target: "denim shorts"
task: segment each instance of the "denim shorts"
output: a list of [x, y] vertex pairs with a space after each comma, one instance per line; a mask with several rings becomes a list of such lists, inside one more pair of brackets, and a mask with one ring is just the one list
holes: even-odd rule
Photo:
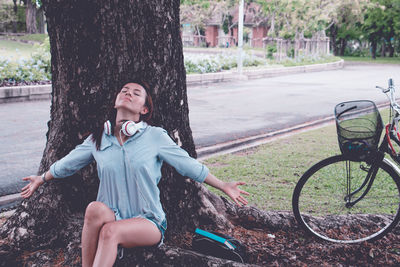
[[[154, 218], [148, 218], [142, 215], [138, 215], [140, 216], [132, 217], [133, 218], [143, 218], [153, 223], [159, 230], [161, 234], [161, 238], [159, 244], [158, 242], [157, 247], [161, 246], [163, 244], [164, 236], [165, 232], [167, 228], [167, 223], [166, 219], [163, 220], [160, 225]], [[115, 215], [115, 217], [116, 221], [121, 220], [122, 220], [122, 217], [120, 215], [119, 211], [115, 209], [112, 209]]]

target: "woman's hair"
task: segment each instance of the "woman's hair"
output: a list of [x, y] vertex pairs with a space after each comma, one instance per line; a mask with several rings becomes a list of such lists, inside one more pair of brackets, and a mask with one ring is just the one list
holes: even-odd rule
[[[141, 114], [140, 117], [140, 121], [144, 121], [149, 124], [151, 124], [152, 114], [153, 116], [153, 110], [154, 110], [152, 98], [150, 94], [150, 87], [148, 83], [144, 81], [137, 82], [133, 81], [134, 82], [128, 82], [124, 84], [133, 83], [134, 83], [138, 84], [144, 88], [146, 92], [146, 96], [145, 105], [149, 111], [145, 114]], [[93, 131], [92, 135], [92, 139], [96, 144], [96, 149], [98, 150], [100, 149], [102, 136], [104, 130], [104, 126], [102, 122], [101, 124], [98, 128]], [[111, 111], [111, 112], [109, 120], [111, 124], [111, 134], [115, 133], [114, 132], [114, 128], [116, 124], [116, 119], [117, 111], [114, 107]], [[113, 105], [115, 104], [116, 100], [117, 97], [120, 91], [118, 91], [115, 95], [113, 101]]]

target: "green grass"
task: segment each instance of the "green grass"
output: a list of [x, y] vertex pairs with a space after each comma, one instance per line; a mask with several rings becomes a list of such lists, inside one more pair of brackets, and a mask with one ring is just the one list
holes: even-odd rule
[[340, 57], [342, 58], [346, 61], [355, 62], [373, 63], [380, 64], [400, 64], [400, 57], [392, 57], [394, 58], [387, 57], [381, 58], [383, 57], [377, 57], [375, 60], [370, 57]]
[[[248, 196], [249, 204], [264, 210], [291, 210], [291, 199], [294, 188], [297, 182], [304, 172], [316, 163], [323, 159], [340, 153], [338, 145], [336, 127], [333, 123], [324, 127], [297, 134], [265, 144], [249, 150], [233, 154], [229, 154], [210, 158], [204, 161], [214, 175], [224, 181], [243, 181], [247, 184], [241, 187], [252, 195]], [[387, 121], [388, 113], [388, 109], [381, 112], [383, 120]], [[219, 195], [224, 195], [219, 191], [207, 186], [210, 190]]]
[[[298, 180], [307, 169], [317, 162], [331, 155], [338, 154], [339, 152], [337, 141], [335, 125], [331, 125], [326, 127], [295, 135], [269, 143], [247, 151], [215, 157], [206, 160], [205, 164], [209, 167], [211, 172], [219, 178], [226, 181], [244, 181], [248, 184], [242, 188], [247, 191], [252, 195], [248, 197], [250, 204], [264, 210], [291, 210], [291, 195]], [[219, 192], [209, 187], [215, 193], [220, 194]]]
[[11, 38], [23, 41], [31, 41], [39, 43], [43, 43], [47, 36], [49, 35], [45, 34], [25, 34], [27, 35], [19, 36], [10, 36], [10, 38]]
[[338, 57], [330, 56], [326, 58], [317, 59], [319, 60], [306, 59], [299, 62], [297, 62], [294, 60], [284, 60], [281, 64], [286, 67], [296, 66], [300, 66], [316, 64], [330, 63], [339, 61], [341, 59]]
[[32, 53], [34, 53], [37, 49], [34, 45], [22, 43], [14, 41], [4, 40], [0, 40], [0, 58], [5, 58], [10, 60], [15, 61], [19, 59], [27, 59], [31, 57]]

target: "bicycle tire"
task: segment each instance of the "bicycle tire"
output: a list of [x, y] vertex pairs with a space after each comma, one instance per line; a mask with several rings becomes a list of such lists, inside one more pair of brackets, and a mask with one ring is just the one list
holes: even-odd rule
[[[369, 166], [364, 162], [349, 161], [342, 154], [322, 160], [307, 170], [299, 180], [293, 192], [292, 203], [293, 212], [297, 221], [306, 232], [321, 239], [333, 242], [351, 244], [366, 241], [373, 241], [381, 238], [395, 227], [400, 219], [400, 176], [385, 159], [380, 163], [378, 171], [371, 188], [367, 195], [351, 208], [345, 208], [346, 189], [343, 193], [343, 181], [346, 177], [346, 162], [350, 162], [351, 176], [355, 186], [351, 187], [352, 193], [367, 175], [367, 171], [360, 166]], [[364, 190], [360, 191], [357, 196], [361, 195]]]

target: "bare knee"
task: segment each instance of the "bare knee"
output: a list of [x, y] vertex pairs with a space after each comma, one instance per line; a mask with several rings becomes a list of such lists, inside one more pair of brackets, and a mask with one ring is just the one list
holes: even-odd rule
[[113, 212], [103, 203], [96, 201], [90, 202], [86, 209], [84, 221], [85, 224], [95, 224], [102, 225], [108, 222], [113, 220], [114, 218]]
[[99, 238], [104, 241], [108, 242], [112, 241], [116, 241], [117, 237], [117, 233], [115, 225], [114, 225], [111, 223], [108, 223], [104, 224], [100, 231], [100, 233]]

